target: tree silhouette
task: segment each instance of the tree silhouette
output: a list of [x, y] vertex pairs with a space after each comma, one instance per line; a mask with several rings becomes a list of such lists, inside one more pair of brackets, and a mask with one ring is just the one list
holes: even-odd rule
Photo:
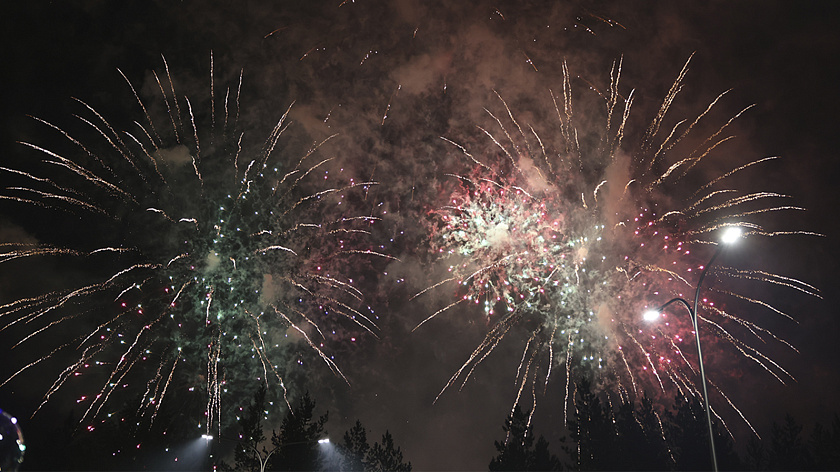
[[840, 417], [835, 412], [832, 422], [830, 431], [819, 423], [815, 425], [808, 442], [808, 445], [812, 452], [813, 465], [815, 470], [840, 470]]
[[318, 441], [325, 432], [324, 427], [328, 419], [328, 412], [313, 422], [313, 412], [316, 404], [307, 391], [299, 400], [296, 406], [286, 413], [279, 432], [273, 430], [271, 441], [277, 450], [271, 459], [271, 469], [285, 471], [317, 470], [320, 466], [320, 454]]
[[[697, 399], [688, 400], [678, 395], [675, 399], [674, 412], [668, 411], [668, 425], [666, 429], [666, 437], [669, 442], [676, 461], [676, 470], [708, 470], [712, 468], [709, 446], [707, 418], [705, 414], [705, 409]], [[714, 438], [717, 462], [719, 470], [739, 470], [743, 468], [730, 437], [722, 432], [717, 421], [713, 421]]]
[[502, 442], [495, 441], [496, 450], [499, 454], [490, 461], [489, 470], [494, 471], [525, 471], [548, 470], [563, 470], [558, 458], [549, 452], [548, 443], [541, 435], [534, 446], [532, 427], [528, 423], [528, 413], [523, 413], [518, 404], [511, 415], [505, 421], [503, 429], [506, 433], [506, 439]]
[[673, 466], [673, 462], [664, 439], [661, 423], [657, 415], [653, 409], [652, 402], [648, 397], [644, 397], [640, 405], [636, 406], [635, 402], [628, 400], [622, 402], [612, 417], [616, 435], [615, 448], [607, 465], [615, 465], [624, 470], [670, 470]]
[[392, 435], [387, 430], [382, 437], [382, 443], [376, 443], [371, 447], [367, 440], [367, 431], [357, 419], [355, 425], [343, 435], [343, 443], [340, 447], [343, 458], [341, 466], [341, 470], [345, 471], [370, 472], [395, 471], [400, 472], [410, 472], [413, 468], [410, 462], [405, 463], [401, 449], [395, 446]]
[[671, 470], [674, 464], [670, 451], [663, 437], [663, 426], [659, 416], [653, 409], [653, 403], [648, 397], [644, 397], [639, 405], [629, 398], [624, 398], [615, 409], [609, 404], [602, 403], [598, 395], [592, 392], [590, 382], [584, 379], [576, 382], [574, 417], [568, 422], [572, 438], [575, 442], [574, 446], [564, 448], [569, 454], [573, 462], [572, 467], [577, 470]]
[[793, 417], [788, 414], [785, 418], [783, 425], [773, 422], [772, 427], [771, 449], [769, 455], [769, 468], [772, 470], [804, 470], [809, 469], [812, 465], [811, 456], [804, 443], [801, 434], [803, 427], [795, 421]]
[[767, 465], [768, 457], [763, 443], [760, 438], [753, 436], [750, 439], [747, 445], [747, 455], [745, 461], [746, 470], [767, 470]]
[[390, 432], [386, 431], [382, 438], [382, 443], [375, 443], [368, 452], [365, 462], [365, 470], [369, 472], [410, 472], [412, 467], [410, 462], [406, 463], [403, 462], [403, 455], [399, 447], [394, 446], [393, 439]]
[[344, 460], [342, 466], [343, 470], [355, 472], [361, 472], [365, 471], [366, 456], [371, 448], [367, 441], [366, 430], [357, 418], [355, 425], [349, 430], [345, 432], [343, 439], [344, 441], [341, 449]]
[[574, 470], [616, 470], [623, 469], [615, 456], [618, 446], [618, 439], [613, 424], [612, 411], [607, 407], [602, 405], [600, 400], [596, 394], [592, 392], [589, 381], [584, 379], [577, 382], [575, 397], [575, 407], [574, 418], [569, 421], [569, 428], [572, 439], [576, 442], [576, 447], [566, 449], [572, 458]]
[[[592, 391], [590, 382], [584, 379], [576, 382], [574, 398], [575, 408], [568, 427], [574, 443], [564, 449], [572, 459], [572, 469], [580, 470], [711, 470], [711, 460], [708, 439], [708, 426], [704, 408], [696, 398], [690, 400], [677, 396], [672, 407], [661, 416], [653, 407], [653, 401], [645, 395], [640, 402], [621, 394], [619, 403], [609, 401], [612, 397], [607, 393], [596, 394]], [[717, 462], [720, 470], [741, 470], [744, 466], [735, 450], [731, 437], [717, 422], [713, 422], [713, 428]], [[761, 445], [757, 442], [750, 446], [753, 456], [750, 463], [763, 464]], [[830, 436], [821, 432], [817, 436], [820, 442], [830, 442]]]
[[676, 458], [676, 470], [712, 470], [708, 441], [708, 427], [705, 421], [705, 409], [696, 401], [687, 402], [681, 397], [675, 397], [675, 412], [668, 411], [668, 426], [667, 437]]
[[276, 449], [269, 450], [262, 444], [266, 439], [263, 431], [262, 420], [265, 413], [265, 405], [266, 389], [264, 385], [255, 393], [253, 400], [238, 420], [241, 430], [239, 437], [239, 443], [236, 448], [234, 457], [236, 466], [235, 470], [242, 471], [259, 471]]

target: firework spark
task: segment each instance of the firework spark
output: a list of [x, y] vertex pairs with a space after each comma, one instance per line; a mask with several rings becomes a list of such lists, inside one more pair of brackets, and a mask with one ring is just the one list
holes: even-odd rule
[[[517, 327], [526, 328], [526, 341], [516, 375], [517, 392], [513, 407], [529, 392], [536, 407], [538, 385], [544, 390], [555, 366], [565, 370], [566, 408], [569, 404], [571, 378], [586, 375], [600, 384], [610, 384], [624, 399], [650, 391], [670, 391], [701, 400], [689, 317], [680, 313], [656, 325], [642, 323], [641, 313], [674, 297], [691, 296], [720, 228], [741, 227], [748, 237], [811, 233], [804, 231], [771, 231], [758, 220], [769, 213], [803, 210], [795, 206], [777, 203], [790, 197], [773, 192], [751, 192], [728, 187], [734, 180], [732, 176], [776, 159], [764, 158], [738, 166], [693, 188], [698, 190], [685, 196], [686, 187], [701, 178], [699, 164], [731, 137], [725, 132], [739, 114], [719, 125], [699, 142], [688, 138], [725, 94], [718, 95], [696, 119], [679, 121], [667, 132], [668, 112], [682, 87], [689, 63], [684, 66], [632, 154], [623, 151], [634, 93], [620, 94], [621, 61], [614, 63], [606, 93], [587, 83], [600, 106], [584, 108], [589, 115], [581, 117], [568, 69], [564, 63], [562, 95], [550, 94], [559, 127], [556, 141], [544, 141], [533, 127], [520, 123], [500, 95], [503, 115], [487, 111], [495, 131], [478, 127], [492, 142], [489, 150], [476, 153], [448, 138], [441, 138], [464, 155], [468, 171], [451, 176], [448, 201], [430, 213], [431, 248], [452, 274], [414, 296], [454, 286], [455, 297], [418, 324], [415, 330], [439, 315], [473, 304], [482, 309], [490, 330], [437, 396], [458, 382], [466, 384], [475, 368]], [[792, 375], [750, 343], [774, 339], [791, 346], [758, 324], [739, 315], [738, 301], [791, 316], [763, 301], [733, 291], [712, 288], [714, 295], [700, 299], [699, 327], [716, 349], [726, 346], [762, 367], [782, 383]], [[781, 285], [819, 298], [819, 290], [801, 281], [761, 271], [714, 267], [711, 273], [721, 280], [745, 279]], [[585, 127], [595, 112], [604, 119], [597, 135]], [[716, 394], [737, 411], [722, 390], [712, 381]]]
[[377, 183], [354, 179], [330, 158], [318, 158], [333, 135], [297, 152], [284, 148], [283, 136], [290, 126], [289, 105], [260, 147], [247, 148], [239, 120], [242, 79], [220, 99], [217, 94], [211, 55], [209, 116], [184, 96], [179, 96], [164, 58], [165, 72], [153, 74], [156, 99], [145, 102], [124, 74], [144, 117], [131, 130], [121, 131], [84, 101], [79, 119], [101, 142], [85, 144], [57, 126], [36, 118], [68, 141], [68, 151], [59, 153], [31, 143], [22, 143], [43, 156], [38, 172], [1, 168], [22, 183], [5, 188], [0, 198], [45, 209], [45, 214], [68, 213], [88, 227], [82, 240], [71, 245], [8, 243], [0, 244], [0, 263], [23, 260], [35, 265], [47, 258], [70, 258], [92, 273], [76, 285], [0, 305], [1, 329], [18, 337], [15, 348], [39, 343], [54, 345], [19, 367], [1, 386], [41, 364], [70, 359], [43, 397], [43, 404], [78, 376], [88, 385], [101, 380], [98, 390], [77, 400], [85, 407], [82, 421], [92, 425], [118, 397], [140, 396], [138, 412], [152, 422], [171, 391], [196, 391], [205, 395], [204, 417], [198, 420], [207, 433], [232, 420], [225, 398], [249, 398], [248, 390], [262, 383], [285, 400], [287, 372], [314, 356], [340, 377], [345, 378], [328, 349], [330, 342], [340, 343], [346, 333], [376, 335], [375, 316], [351, 278], [342, 270], [363, 258], [389, 256], [370, 249], [364, 241], [377, 217], [355, 214], [351, 197]]

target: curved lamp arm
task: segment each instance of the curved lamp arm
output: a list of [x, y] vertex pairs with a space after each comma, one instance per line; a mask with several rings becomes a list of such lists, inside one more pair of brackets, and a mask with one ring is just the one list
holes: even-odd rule
[[725, 246], [719, 244], [716, 250], [709, 262], [704, 268], [699, 277], [695, 293], [693, 308], [685, 299], [678, 297], [671, 299], [656, 310], [657, 313], [661, 313], [665, 308], [674, 303], [680, 303], [685, 306], [689, 313], [695, 335], [695, 340], [698, 356], [698, 361], [701, 379], [703, 397], [704, 401], [707, 420], [710, 450], [712, 459], [713, 471], [718, 471], [714, 441], [714, 436], [710, 408], [710, 404], [700, 339], [698, 321], [699, 316], [698, 311], [701, 287], [706, 274]]

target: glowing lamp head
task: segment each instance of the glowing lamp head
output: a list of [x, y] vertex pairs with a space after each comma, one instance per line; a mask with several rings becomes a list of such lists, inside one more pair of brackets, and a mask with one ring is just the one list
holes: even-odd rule
[[201, 438], [206, 440], [209, 441], [213, 439], [213, 436], [208, 434], [202, 434]]
[[323, 445], [324, 444], [329, 444], [330, 442], [329, 438], [323, 438], [318, 440], [318, 443]]
[[660, 312], [656, 310], [647, 310], [643, 315], [643, 317], [644, 321], [649, 322], [653, 322], [657, 320], [660, 316]]
[[724, 229], [722, 233], [720, 238], [721, 242], [725, 244], [730, 245], [738, 241], [742, 235], [743, 232], [741, 228], [736, 226], [731, 226]]

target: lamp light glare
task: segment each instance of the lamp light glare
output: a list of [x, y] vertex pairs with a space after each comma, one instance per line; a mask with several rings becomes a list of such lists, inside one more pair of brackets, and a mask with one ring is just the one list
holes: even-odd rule
[[732, 244], [736, 242], [742, 235], [742, 230], [740, 227], [732, 226], [723, 230], [721, 237], [721, 242], [725, 244]]
[[643, 319], [648, 322], [652, 322], [657, 320], [660, 316], [660, 312], [655, 310], [647, 310], [643, 315]]

